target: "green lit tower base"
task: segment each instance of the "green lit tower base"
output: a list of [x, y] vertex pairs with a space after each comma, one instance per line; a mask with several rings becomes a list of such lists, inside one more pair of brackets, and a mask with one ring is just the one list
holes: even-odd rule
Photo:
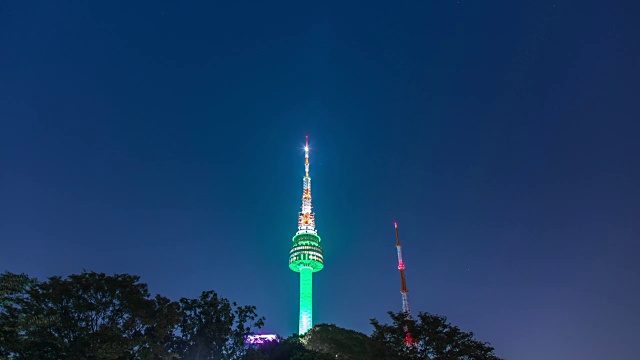
[[299, 321], [299, 334], [303, 335], [313, 326], [312, 291], [312, 273], [322, 270], [323, 266], [323, 253], [320, 245], [321, 239], [317, 234], [315, 227], [315, 215], [312, 211], [311, 200], [311, 180], [309, 176], [309, 157], [308, 136], [305, 147], [305, 175], [303, 182], [302, 210], [299, 214], [298, 231], [293, 238], [293, 245], [290, 251], [289, 264], [289, 268], [293, 271], [300, 273], [300, 298]]

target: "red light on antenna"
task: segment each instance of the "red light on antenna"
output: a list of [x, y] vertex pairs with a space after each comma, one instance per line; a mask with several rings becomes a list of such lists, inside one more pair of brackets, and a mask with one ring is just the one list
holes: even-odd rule
[[394, 226], [397, 227], [397, 222], [394, 221]]

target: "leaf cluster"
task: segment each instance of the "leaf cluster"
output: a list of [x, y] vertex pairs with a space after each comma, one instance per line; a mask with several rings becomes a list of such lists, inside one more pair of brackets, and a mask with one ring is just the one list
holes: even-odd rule
[[87, 359], [104, 360], [137, 359], [144, 360], [167, 359], [239, 359], [244, 353], [244, 336], [255, 328], [260, 328], [265, 320], [257, 316], [255, 306], [239, 306], [211, 291], [206, 291], [198, 298], [173, 301], [161, 295], [151, 296], [147, 285], [140, 282], [138, 276], [123, 274], [108, 275], [87, 271], [64, 278], [51, 276], [47, 281], [39, 282], [26, 276], [6, 272], [0, 275], [0, 359]]
[[[150, 296], [147, 284], [141, 283], [138, 276], [123, 274], [108, 275], [86, 271], [64, 278], [55, 276], [41, 282], [24, 274], [0, 273], [0, 360], [51, 359], [88, 360], [146, 360], [175, 359], [198, 360], [325, 360], [333, 359], [354, 360], [422, 360], [499, 360], [490, 344], [476, 340], [473, 333], [463, 331], [448, 322], [445, 317], [421, 312], [414, 318], [402, 312], [388, 312], [392, 322], [383, 324], [375, 319], [370, 320], [374, 330], [371, 336], [329, 324], [318, 324], [303, 336], [293, 335], [283, 341], [256, 346], [245, 346], [245, 336], [264, 326], [264, 318], [258, 316], [254, 306], [241, 306], [219, 295], [214, 291], [205, 291], [198, 297], [173, 301], [161, 295]], [[407, 333], [413, 339], [407, 344]]]
[[[375, 319], [370, 320], [375, 330], [370, 336], [333, 325], [323, 324], [316, 325], [303, 336], [293, 335], [279, 344], [273, 343], [249, 350], [247, 360], [271, 360], [308, 359], [323, 360], [327, 359], [368, 360], [499, 360], [491, 346], [475, 339], [473, 333], [463, 331], [448, 322], [445, 317], [426, 313], [419, 313], [415, 319], [402, 312], [389, 312], [391, 323], [383, 324]], [[412, 341], [407, 344], [407, 333], [411, 335]]]
[[[472, 332], [464, 332], [458, 327], [447, 322], [447, 317], [420, 312], [415, 319], [402, 312], [389, 312], [392, 322], [391, 324], [381, 324], [375, 319], [370, 320], [375, 330], [371, 336], [372, 352], [374, 358], [383, 360], [387, 359], [410, 360], [418, 359], [441, 360], [500, 360], [494, 353], [494, 348], [487, 343], [476, 340]], [[408, 345], [405, 340], [408, 332], [411, 336], [412, 342]]]

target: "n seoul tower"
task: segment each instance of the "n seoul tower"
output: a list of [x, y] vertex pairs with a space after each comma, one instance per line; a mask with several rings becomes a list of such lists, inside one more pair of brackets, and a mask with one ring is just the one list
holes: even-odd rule
[[293, 244], [290, 251], [289, 262], [289, 268], [293, 271], [300, 273], [300, 295], [299, 318], [299, 334], [303, 335], [313, 326], [312, 317], [312, 274], [323, 269], [323, 253], [320, 243], [321, 239], [317, 234], [315, 227], [315, 215], [312, 211], [311, 182], [309, 175], [309, 153], [308, 136], [306, 137], [305, 154], [305, 175], [303, 179], [303, 190], [301, 212], [299, 212], [298, 226], [298, 230], [292, 240]]

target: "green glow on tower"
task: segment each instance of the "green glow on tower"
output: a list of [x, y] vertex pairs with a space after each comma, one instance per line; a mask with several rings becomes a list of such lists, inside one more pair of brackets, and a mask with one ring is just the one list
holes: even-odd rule
[[312, 269], [307, 267], [303, 267], [300, 272], [300, 299], [299, 322], [299, 331], [301, 334], [307, 332], [312, 326], [312, 319], [313, 315], [312, 310]]
[[299, 320], [299, 334], [301, 335], [307, 332], [313, 325], [312, 288], [312, 279], [313, 273], [321, 270], [324, 266], [322, 249], [320, 245], [321, 239], [317, 234], [315, 227], [315, 215], [311, 210], [311, 180], [309, 176], [309, 157], [308, 136], [305, 148], [305, 175], [303, 182], [302, 210], [299, 214], [298, 231], [292, 240], [293, 244], [290, 251], [289, 262], [289, 268], [293, 271], [300, 273], [300, 297]]

